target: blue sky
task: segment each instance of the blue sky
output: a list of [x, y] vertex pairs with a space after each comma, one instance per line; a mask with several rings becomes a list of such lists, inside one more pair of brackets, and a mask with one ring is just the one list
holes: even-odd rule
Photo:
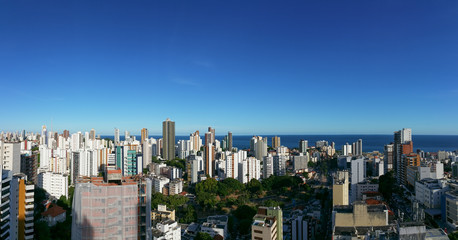
[[220, 133], [230, 130], [235, 134], [301, 134], [390, 133], [404, 127], [410, 127], [417, 134], [457, 134], [458, 72], [458, 1], [214, 1], [8, 1], [0, 0], [0, 89], [3, 100], [0, 130], [6, 131], [19, 130], [38, 131], [43, 124], [52, 125], [54, 130], [87, 131], [94, 127], [101, 134], [112, 134], [115, 127], [137, 133], [145, 126], [153, 134], [161, 134], [161, 122], [168, 117], [175, 121], [177, 134], [186, 134], [212, 126]]

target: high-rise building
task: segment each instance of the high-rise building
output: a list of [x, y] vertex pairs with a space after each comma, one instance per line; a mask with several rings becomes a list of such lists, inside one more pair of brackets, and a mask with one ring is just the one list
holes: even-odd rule
[[68, 130], [64, 130], [63, 133], [63, 137], [66, 139], [68, 139], [70, 135]]
[[187, 181], [190, 183], [194, 183], [198, 182], [198, 178], [199, 172], [203, 170], [203, 161], [204, 163], [202, 156], [191, 155], [187, 157], [187, 162], [186, 160], [187, 166], [186, 164], [187, 177]]
[[259, 180], [260, 178], [261, 169], [260, 164], [260, 160], [257, 159], [252, 157], [248, 157], [250, 158], [243, 159], [238, 165], [238, 177], [240, 182], [244, 184], [247, 183], [252, 179], [254, 179]]
[[212, 177], [214, 176], [215, 168], [215, 146], [214, 146], [211, 144], [207, 144], [205, 147], [205, 153], [204, 157], [205, 165], [205, 174], [210, 175], [208, 176]]
[[175, 122], [171, 121], [168, 117], [163, 123], [163, 130], [162, 128], [163, 136], [163, 144], [162, 155], [163, 159], [167, 160], [171, 160], [175, 158]]
[[273, 156], [273, 171], [274, 175], [278, 176], [282, 176], [286, 175], [286, 164], [287, 156], [283, 155], [277, 155]]
[[394, 154], [393, 149], [393, 144], [388, 144], [384, 146], [384, 162], [385, 166], [384, 167], [385, 173], [392, 170], [393, 168], [394, 157], [393, 154]]
[[152, 184], [150, 179], [137, 179], [129, 177], [121, 177], [121, 170], [107, 170], [104, 178], [100, 177], [95, 177], [88, 179], [80, 179], [75, 188], [72, 212], [72, 239], [151, 239], [151, 192]]
[[1, 192], [0, 190], [0, 209], [2, 216], [2, 218], [0, 222], [0, 239], [10, 239], [11, 235], [10, 233], [11, 227], [10, 217], [7, 217], [10, 215], [11, 207], [10, 200], [12, 175], [11, 171], [7, 170], [0, 170], [2, 174], [0, 178], [0, 186], [2, 190]]
[[11, 142], [12, 143], [8, 143], [0, 141], [0, 149], [1, 153], [0, 153], [2, 169], [12, 171], [12, 174], [15, 174], [20, 173], [21, 163], [21, 153], [20, 151], [21, 145], [19, 142], [15, 143]]
[[333, 179], [333, 206], [340, 205], [349, 205], [349, 176], [348, 171], [337, 171]]
[[209, 144], [213, 144], [212, 139], [212, 133], [210, 132], [206, 132], [205, 135], [205, 146], [207, 146]]
[[120, 133], [119, 129], [115, 128], [114, 137], [114, 143], [117, 144], [120, 142]]
[[215, 133], [215, 129], [211, 127], [208, 127], [208, 132], [212, 133], [211, 134], [211, 139], [210, 141], [212, 144], [215, 143], [216, 138], [214, 137], [216, 136]]
[[356, 142], [355, 143], [355, 151], [354, 155], [358, 156], [362, 156], [362, 139], [360, 139]]
[[252, 240], [266, 239], [273, 240], [283, 240], [283, 222], [282, 211], [280, 207], [259, 207], [256, 215], [253, 217], [254, 221], [252, 224]]
[[148, 138], [148, 129], [144, 128], [141, 130], [141, 141], [140, 139], [141, 144], [143, 144], [145, 140], [146, 141]]
[[27, 176], [23, 174], [17, 174], [13, 176], [11, 183], [10, 200], [11, 205], [10, 212], [10, 222], [11, 227], [10, 231], [11, 239], [20, 239], [18, 240], [33, 239], [34, 237], [34, 216], [34, 184], [27, 181]]
[[130, 138], [130, 134], [129, 131], [126, 130], [125, 133], [125, 140], [128, 140]]
[[38, 186], [43, 189], [47, 191], [50, 195], [58, 199], [62, 196], [64, 196], [68, 199], [68, 176], [64, 174], [55, 173], [51, 172], [43, 172], [39, 174], [38, 175]]
[[401, 166], [402, 162], [402, 158], [401, 160], [403, 154], [408, 154], [413, 151], [412, 132], [412, 130], [408, 128], [402, 128], [404, 129], [394, 132], [394, 166], [394, 167], [396, 175], [397, 183], [401, 185], [402, 174], [400, 173], [404, 170]]
[[21, 173], [27, 174], [26, 175], [28, 180], [34, 183], [35, 184], [37, 184], [37, 170], [38, 160], [38, 156], [37, 154], [33, 154], [29, 156], [27, 155], [21, 155]]
[[308, 145], [308, 141], [306, 140], [300, 140], [299, 143], [299, 152], [304, 153], [307, 151]]
[[233, 141], [232, 132], [228, 132], [227, 146], [227, 150], [230, 151], [232, 151], [233, 145]]
[[89, 135], [89, 139], [94, 141], [96, 137], [96, 133], [95, 129], [92, 128], [90, 131]]
[[269, 153], [267, 157], [266, 155], [263, 159], [263, 179], [269, 178], [270, 176], [274, 174], [274, 169], [273, 156], [270, 154]]
[[272, 148], [276, 149], [276, 148], [281, 146], [280, 141], [280, 137], [276, 136], [275, 136], [273, 137], [272, 138]]
[[41, 139], [40, 143], [43, 144], [48, 144], [48, 134], [47, 129], [45, 125], [43, 125], [42, 128], [41, 135]]
[[351, 160], [351, 178], [350, 176], [351, 182], [351, 203], [355, 202], [356, 201], [357, 191], [356, 184], [357, 184], [365, 180], [366, 168], [366, 164], [365, 160], [363, 157]]
[[261, 160], [263, 159], [263, 157], [267, 156], [267, 141], [264, 141], [264, 138], [263, 140], [259, 140], [255, 142], [255, 155], [256, 159]]
[[315, 236], [316, 231], [317, 223], [318, 220], [312, 217], [308, 216], [297, 216], [296, 218], [291, 220], [291, 229], [292, 240], [301, 240], [316, 239], [316, 234]]
[[191, 146], [191, 150], [195, 151], [196, 152], [200, 150], [202, 143], [202, 141], [199, 134], [199, 131], [196, 131], [190, 135]]
[[343, 145], [342, 148], [342, 152], [343, 156], [348, 156], [352, 154], [352, 145], [351, 145], [347, 143]]

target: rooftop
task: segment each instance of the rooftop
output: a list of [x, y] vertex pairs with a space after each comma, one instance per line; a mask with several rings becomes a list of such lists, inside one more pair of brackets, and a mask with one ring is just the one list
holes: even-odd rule
[[40, 214], [44, 217], [50, 216], [53, 217], [56, 217], [64, 213], [66, 213], [66, 211], [61, 207], [56, 204], [52, 203], [50, 207], [44, 212]]

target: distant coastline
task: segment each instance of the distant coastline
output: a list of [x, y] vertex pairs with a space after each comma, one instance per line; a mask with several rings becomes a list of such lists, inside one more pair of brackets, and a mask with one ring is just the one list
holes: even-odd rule
[[[323, 140], [329, 141], [329, 144], [335, 142], [337, 150], [340, 150], [342, 146], [347, 142], [351, 144], [359, 139], [363, 139], [363, 151], [365, 152], [378, 151], [383, 152], [384, 145], [393, 142], [393, 135], [381, 134], [372, 134], [368, 135], [360, 134], [345, 134], [339, 135], [324, 134], [320, 135], [260, 135], [268, 138], [268, 145], [271, 145], [271, 139], [273, 136], [277, 136], [281, 138], [281, 145], [291, 148], [297, 148], [300, 139], [308, 140], [309, 146], [314, 146], [316, 141]], [[445, 151], [453, 151], [458, 150], [458, 135], [412, 135], [414, 148], [415, 150], [420, 149], [426, 152], [436, 152], [440, 150]], [[253, 135], [233, 135], [233, 146], [242, 149], [247, 149], [250, 145], [250, 140]], [[189, 135], [176, 135], [176, 140], [189, 140]], [[114, 135], [101, 135], [101, 138], [105, 138], [114, 139]], [[217, 135], [216, 138], [221, 141], [224, 137], [224, 135]], [[162, 136], [154, 135], [150, 135], [149, 137], [157, 138], [162, 138]], [[124, 134], [119, 137], [124, 141]], [[138, 140], [140, 136], [135, 135]], [[204, 136], [200, 137], [204, 140]]]

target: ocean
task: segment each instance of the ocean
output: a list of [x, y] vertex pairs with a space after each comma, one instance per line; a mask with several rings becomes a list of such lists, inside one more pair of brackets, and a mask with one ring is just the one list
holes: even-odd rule
[[[280, 139], [282, 145], [291, 148], [298, 147], [299, 142], [301, 139], [308, 140], [308, 146], [314, 146], [316, 141], [325, 140], [331, 144], [331, 142], [335, 142], [337, 150], [341, 150], [342, 146], [343, 145], [348, 142], [350, 144], [357, 141], [358, 139], [362, 139], [363, 143], [363, 151], [365, 152], [378, 151], [383, 152], [384, 145], [391, 143], [394, 139], [393, 135], [277, 135]], [[440, 150], [447, 151], [453, 151], [458, 150], [458, 135], [413, 135], [412, 137], [414, 149], [420, 149], [426, 152], [436, 152]], [[252, 135], [233, 135], [233, 146], [239, 149], [245, 149], [249, 148]], [[186, 136], [176, 136], [176, 141], [181, 140], [189, 140], [189, 135]], [[263, 137], [268, 137], [268, 145], [271, 145], [272, 137], [276, 135], [263, 135]], [[114, 139], [114, 135], [103, 135], [100, 137]], [[216, 139], [221, 141], [225, 136], [216, 136]], [[163, 136], [149, 136], [157, 139]], [[124, 140], [124, 136], [120, 136], [121, 140]], [[140, 136], [136, 136], [136, 139], [140, 139]], [[201, 136], [203, 140], [205, 136]]]

